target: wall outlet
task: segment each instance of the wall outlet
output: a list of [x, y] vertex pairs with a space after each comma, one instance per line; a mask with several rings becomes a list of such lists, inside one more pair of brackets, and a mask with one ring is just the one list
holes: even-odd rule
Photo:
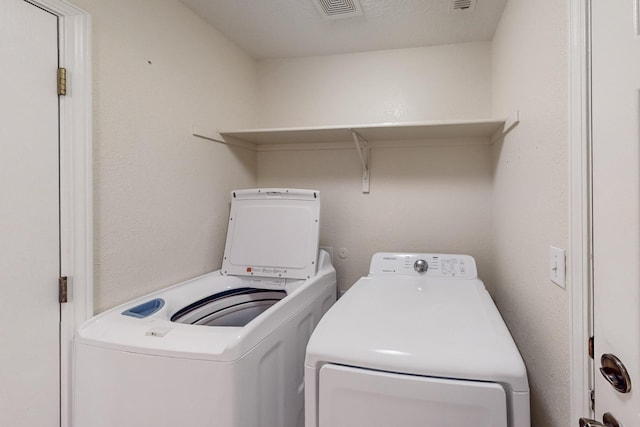
[[565, 290], [566, 282], [566, 259], [565, 250], [550, 246], [549, 270], [550, 276], [550, 280]]

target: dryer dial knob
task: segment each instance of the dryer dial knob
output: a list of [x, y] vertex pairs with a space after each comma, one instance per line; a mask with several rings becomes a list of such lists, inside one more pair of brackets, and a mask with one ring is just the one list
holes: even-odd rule
[[428, 265], [427, 261], [423, 259], [418, 259], [414, 264], [414, 270], [419, 273], [423, 273], [427, 271], [428, 269]]

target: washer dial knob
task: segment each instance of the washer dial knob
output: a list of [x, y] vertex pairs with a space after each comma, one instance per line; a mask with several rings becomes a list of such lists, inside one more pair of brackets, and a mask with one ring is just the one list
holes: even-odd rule
[[427, 261], [423, 259], [418, 259], [414, 264], [414, 270], [419, 273], [423, 273], [427, 271], [428, 269], [428, 265]]

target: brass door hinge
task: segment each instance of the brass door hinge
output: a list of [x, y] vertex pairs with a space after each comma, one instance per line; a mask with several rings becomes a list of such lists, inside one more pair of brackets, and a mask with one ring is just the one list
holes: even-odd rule
[[66, 71], [68, 71], [64, 68], [58, 68], [57, 73], [57, 92], [59, 96], [65, 96], [67, 91], [67, 78]]
[[67, 303], [68, 301], [68, 278], [65, 276], [59, 278], [59, 303]]

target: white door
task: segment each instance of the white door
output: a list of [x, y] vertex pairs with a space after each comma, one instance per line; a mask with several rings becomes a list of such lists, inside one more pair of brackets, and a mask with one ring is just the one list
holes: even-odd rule
[[60, 266], [59, 239], [58, 130], [58, 100], [56, 86], [58, 55], [57, 17], [22, 0], [1, 0], [0, 5], [0, 125], [0, 425], [16, 427], [47, 427], [60, 425], [60, 388], [59, 333], [60, 311], [57, 286]]
[[[640, 32], [638, 17], [640, 0], [592, 0], [592, 51], [593, 183], [594, 309], [595, 375], [595, 407], [597, 420], [602, 420], [603, 414], [610, 413], [622, 425], [629, 427], [640, 426]], [[626, 393], [616, 390], [599, 371], [602, 356], [609, 354], [617, 357], [627, 369], [631, 380], [631, 391]], [[622, 388], [621, 378], [615, 371], [615, 360], [611, 357], [607, 373]]]

